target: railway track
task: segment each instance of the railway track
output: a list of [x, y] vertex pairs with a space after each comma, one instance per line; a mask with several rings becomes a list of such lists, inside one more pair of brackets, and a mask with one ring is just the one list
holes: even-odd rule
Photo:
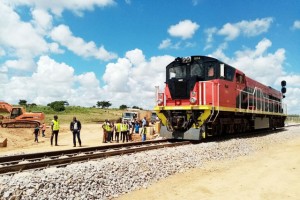
[[167, 140], [152, 140], [154, 141], [138, 142], [129, 143], [121, 144], [115, 144], [103, 146], [81, 148], [79, 149], [74, 149], [36, 153], [17, 155], [0, 157], [0, 174], [11, 174], [27, 170], [37, 169], [41, 169], [46, 168], [51, 166], [62, 167], [75, 162], [82, 162], [94, 159], [104, 158], [106, 157], [133, 153], [155, 149], [189, 144], [191, 143], [187, 141], [183, 141], [171, 142]]
[[228, 140], [236, 138], [242, 138], [255, 137], [259, 137], [280, 132], [287, 130], [285, 129], [287, 128], [296, 126], [300, 126], [300, 124], [291, 124], [293, 125], [288, 125], [284, 127], [278, 128], [274, 130], [275, 129], [261, 129], [248, 132], [244, 133], [238, 133], [223, 135], [217, 136], [213, 136], [205, 139], [205, 142], [209, 142], [220, 141]]
[[[119, 155], [132, 153], [149, 150], [182, 145], [191, 144], [191, 141], [174, 141], [170, 142], [170, 140], [152, 140], [154, 141], [139, 142], [120, 144], [115, 144], [103, 146], [90, 147], [74, 149], [36, 153], [17, 155], [0, 157], [0, 174], [8, 174], [34, 169], [41, 169], [46, 168], [51, 166], [62, 167], [75, 162], [82, 162], [94, 159], [102, 158]], [[299, 126], [299, 124], [293, 124], [285, 127], [281, 129], [273, 130], [262, 130], [254, 132], [248, 133], [239, 134], [227, 135], [220, 137], [214, 137], [208, 138], [203, 142], [221, 141], [236, 138], [257, 137], [265, 135], [282, 131], [289, 127], [295, 126]], [[195, 143], [200, 143], [198, 142], [192, 142]]]

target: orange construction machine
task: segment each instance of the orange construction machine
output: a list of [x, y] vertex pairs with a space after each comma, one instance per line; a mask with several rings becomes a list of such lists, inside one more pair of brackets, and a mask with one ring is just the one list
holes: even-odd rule
[[16, 107], [9, 104], [5, 102], [0, 102], [0, 112], [3, 112], [10, 113], [10, 116], [6, 117], [0, 115], [0, 123], [2, 127], [6, 128], [30, 128], [38, 126], [44, 121], [45, 117], [44, 113], [42, 112], [26, 112], [25, 108], [21, 107]]

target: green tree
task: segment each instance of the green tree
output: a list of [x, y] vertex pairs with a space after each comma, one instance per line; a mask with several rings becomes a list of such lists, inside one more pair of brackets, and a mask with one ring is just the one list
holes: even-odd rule
[[137, 106], [134, 106], [131, 108], [136, 109], [141, 109]]
[[53, 110], [58, 112], [63, 111], [65, 110], [65, 106], [64, 106], [66, 101], [56, 101], [52, 102], [46, 105], [52, 108]]
[[128, 108], [128, 106], [126, 105], [121, 105], [119, 108], [119, 109], [124, 110]]
[[111, 106], [112, 104], [108, 101], [97, 101], [97, 105], [96, 103], [97, 107], [101, 107], [103, 110], [103, 108], [107, 108]]
[[28, 105], [27, 104], [27, 101], [25, 100], [19, 100], [19, 105], [24, 106]]

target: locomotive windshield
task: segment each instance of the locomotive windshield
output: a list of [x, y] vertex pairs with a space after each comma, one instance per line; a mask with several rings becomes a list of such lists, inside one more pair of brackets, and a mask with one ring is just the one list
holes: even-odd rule
[[170, 79], [175, 78], [186, 78], [186, 65], [178, 65], [174, 67], [169, 69], [169, 77]]
[[190, 73], [191, 77], [195, 76], [198, 77], [203, 77], [204, 73], [204, 68], [202, 63], [194, 62], [193, 64], [192, 62]]
[[168, 79], [176, 78], [177, 79], [185, 79], [193, 77], [197, 78], [203, 78], [204, 74], [204, 68], [203, 64], [196, 61], [190, 64], [182, 63], [177, 64], [179, 65], [174, 65], [173, 67], [169, 68], [168, 75]]
[[166, 81], [168, 85], [171, 95], [173, 99], [185, 99], [190, 98], [190, 91], [192, 91], [197, 81], [204, 81], [211, 80], [217, 78], [218, 71], [218, 62], [216, 59], [212, 59], [208, 57], [200, 56], [194, 56], [196, 57], [181, 58], [177, 58], [171, 63], [167, 66], [166, 77]]

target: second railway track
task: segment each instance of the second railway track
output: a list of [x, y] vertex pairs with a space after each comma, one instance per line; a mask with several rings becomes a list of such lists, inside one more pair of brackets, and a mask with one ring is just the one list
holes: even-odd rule
[[64, 166], [76, 162], [81, 162], [90, 160], [95, 159], [119, 155], [132, 153], [149, 150], [182, 145], [191, 144], [187, 141], [175, 142], [170, 142], [167, 140], [152, 140], [154, 141], [139, 142], [120, 144], [116, 144], [103, 146], [91, 147], [77, 149], [73, 149], [58, 151], [54, 151], [38, 153], [27, 154], [8, 156], [0, 157], [0, 174], [9, 174], [27, 170], [36, 169], [40, 169], [45, 168], [51, 166]]

